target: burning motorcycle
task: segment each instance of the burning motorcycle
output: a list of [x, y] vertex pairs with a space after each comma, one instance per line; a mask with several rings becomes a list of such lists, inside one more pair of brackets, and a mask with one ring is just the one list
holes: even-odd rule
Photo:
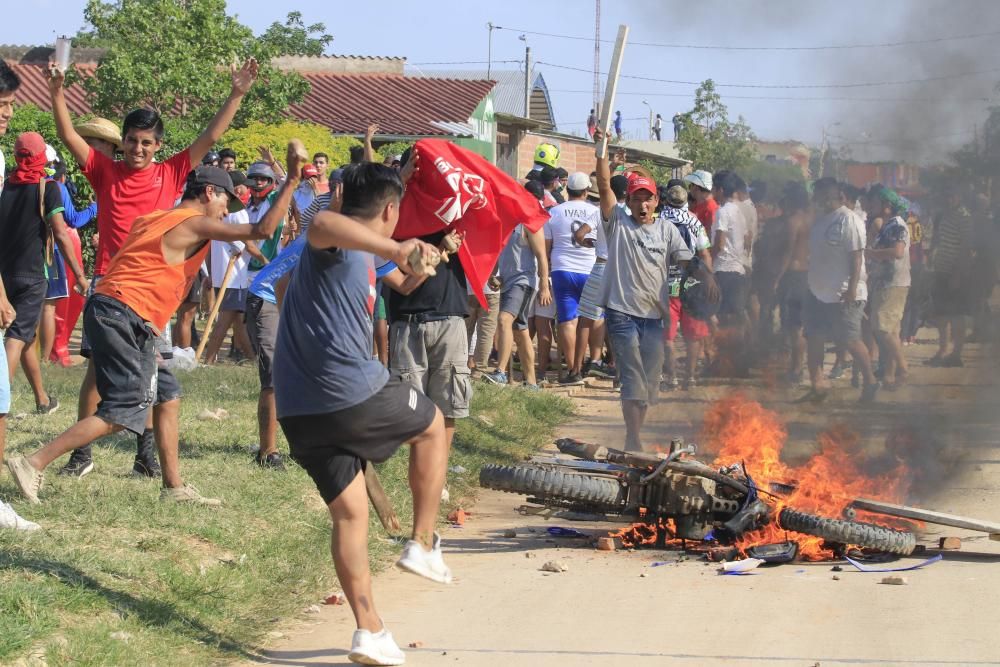
[[848, 545], [901, 555], [910, 555], [916, 547], [915, 533], [856, 520], [852, 510], [847, 509], [845, 518], [822, 517], [787, 507], [781, 498], [792, 488], [772, 483], [768, 491], [759, 487], [742, 463], [713, 467], [695, 459], [696, 447], [675, 439], [666, 453], [628, 452], [566, 438], [556, 441], [557, 449], [568, 458], [536, 457], [527, 463], [509, 466], [487, 465], [480, 472], [481, 487], [528, 496], [528, 503], [548, 508], [614, 516], [655, 526], [668, 526], [676, 539], [699, 541], [713, 539], [724, 545], [738, 544], [747, 536], [774, 522], [784, 531], [812, 536], [831, 544]]

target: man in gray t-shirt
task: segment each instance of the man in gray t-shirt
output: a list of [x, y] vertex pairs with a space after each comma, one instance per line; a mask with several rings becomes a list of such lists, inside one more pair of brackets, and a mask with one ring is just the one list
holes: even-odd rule
[[552, 299], [549, 287], [549, 268], [542, 229], [533, 233], [522, 225], [517, 225], [499, 258], [497, 272], [502, 285], [501, 289], [497, 336], [497, 365], [494, 371], [483, 375], [484, 380], [501, 386], [508, 383], [507, 366], [511, 356], [512, 344], [516, 342], [526, 388], [537, 388], [533, 349], [527, 319], [533, 297], [538, 285], [538, 303], [543, 306], [551, 304]]
[[[649, 404], [655, 402], [658, 396], [660, 374], [664, 358], [664, 318], [669, 318], [669, 269], [672, 262], [685, 267], [693, 255], [674, 225], [659, 218], [655, 211], [658, 202], [657, 189], [653, 179], [632, 173], [626, 192], [627, 212], [620, 207], [610, 184], [612, 170], [606, 157], [597, 160], [597, 175], [603, 229], [607, 238], [608, 257], [603, 280], [601, 304], [605, 307], [606, 327], [614, 353], [621, 383], [622, 412], [626, 428], [625, 450], [642, 450], [640, 434]], [[719, 295], [714, 276], [708, 268], [699, 264], [692, 274], [704, 283], [707, 297], [717, 303]], [[623, 152], [615, 156], [616, 164], [625, 162]], [[594, 141], [601, 142], [604, 133], [598, 129]]]

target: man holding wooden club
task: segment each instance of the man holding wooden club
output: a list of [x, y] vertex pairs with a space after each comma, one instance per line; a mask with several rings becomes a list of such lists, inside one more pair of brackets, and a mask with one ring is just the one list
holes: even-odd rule
[[61, 455], [123, 429], [142, 434], [152, 406], [162, 473], [161, 501], [217, 505], [222, 501], [203, 497], [192, 487], [183, 483], [178, 467], [178, 431], [179, 399], [153, 405], [157, 394], [157, 366], [154, 341], [185, 297], [209, 249], [208, 241], [247, 241], [271, 238], [298, 185], [301, 167], [309, 158], [300, 142], [293, 140], [288, 147], [289, 175], [274, 200], [274, 205], [257, 224], [224, 224], [223, 216], [243, 207], [236, 195], [229, 174], [217, 167], [199, 167], [189, 176], [181, 203], [174, 209], [156, 211], [135, 221], [119, 252], [115, 255], [89, 303], [84, 316], [84, 329], [91, 342], [97, 389], [101, 397], [96, 414], [85, 418], [30, 456], [10, 457], [6, 463], [21, 493], [37, 504], [45, 467]]

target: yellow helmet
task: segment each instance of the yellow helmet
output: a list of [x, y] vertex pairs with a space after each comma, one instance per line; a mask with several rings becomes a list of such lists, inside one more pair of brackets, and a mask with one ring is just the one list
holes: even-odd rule
[[535, 149], [534, 160], [535, 164], [543, 164], [554, 168], [557, 167], [560, 152], [558, 147], [552, 144], [547, 143], [542, 143]]

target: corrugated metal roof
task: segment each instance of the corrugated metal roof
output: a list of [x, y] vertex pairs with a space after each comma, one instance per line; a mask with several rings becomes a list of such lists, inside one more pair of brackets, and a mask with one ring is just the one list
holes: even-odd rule
[[[487, 79], [492, 79], [498, 85], [493, 89], [494, 107], [496, 112], [524, 118], [524, 70], [490, 70], [488, 77], [486, 70], [422, 70], [412, 66], [407, 66], [406, 76], [418, 78]], [[548, 90], [542, 73], [536, 71], [532, 80], [531, 117], [555, 128], [554, 115]]]
[[303, 102], [290, 108], [289, 115], [321, 124], [340, 134], [363, 134], [370, 122], [378, 123], [380, 133], [396, 135], [427, 136], [453, 135], [462, 136], [472, 133], [467, 124], [474, 111], [494, 86], [492, 81], [424, 78], [384, 75], [339, 75], [308, 73], [303, 75], [313, 88]]
[[[363, 134], [369, 124], [375, 122], [379, 124], [381, 134], [409, 136], [467, 136], [473, 133], [468, 121], [479, 104], [489, 93], [494, 84], [490, 81], [405, 77], [397, 75], [303, 73], [304, 78], [311, 84], [311, 90], [303, 102], [288, 108], [288, 114], [295, 118], [320, 124], [339, 134]], [[11, 66], [23, 82], [16, 95], [17, 102], [33, 104], [45, 110], [51, 109], [45, 69], [42, 65], [12, 63]], [[80, 115], [93, 113], [79, 84], [66, 89], [67, 104], [74, 114]], [[77, 66], [83, 75], [92, 75], [95, 66]]]
[[[15, 94], [15, 100], [21, 104], [32, 104], [44, 110], [50, 110], [51, 106], [48, 88], [46, 66], [41, 64], [28, 64], [8, 63], [21, 80], [22, 84]], [[68, 107], [72, 113], [79, 115], [94, 113], [85, 97], [84, 91], [80, 85], [71, 85], [64, 91]], [[96, 68], [91, 65], [78, 66], [77, 70], [84, 76], [92, 75]]]

